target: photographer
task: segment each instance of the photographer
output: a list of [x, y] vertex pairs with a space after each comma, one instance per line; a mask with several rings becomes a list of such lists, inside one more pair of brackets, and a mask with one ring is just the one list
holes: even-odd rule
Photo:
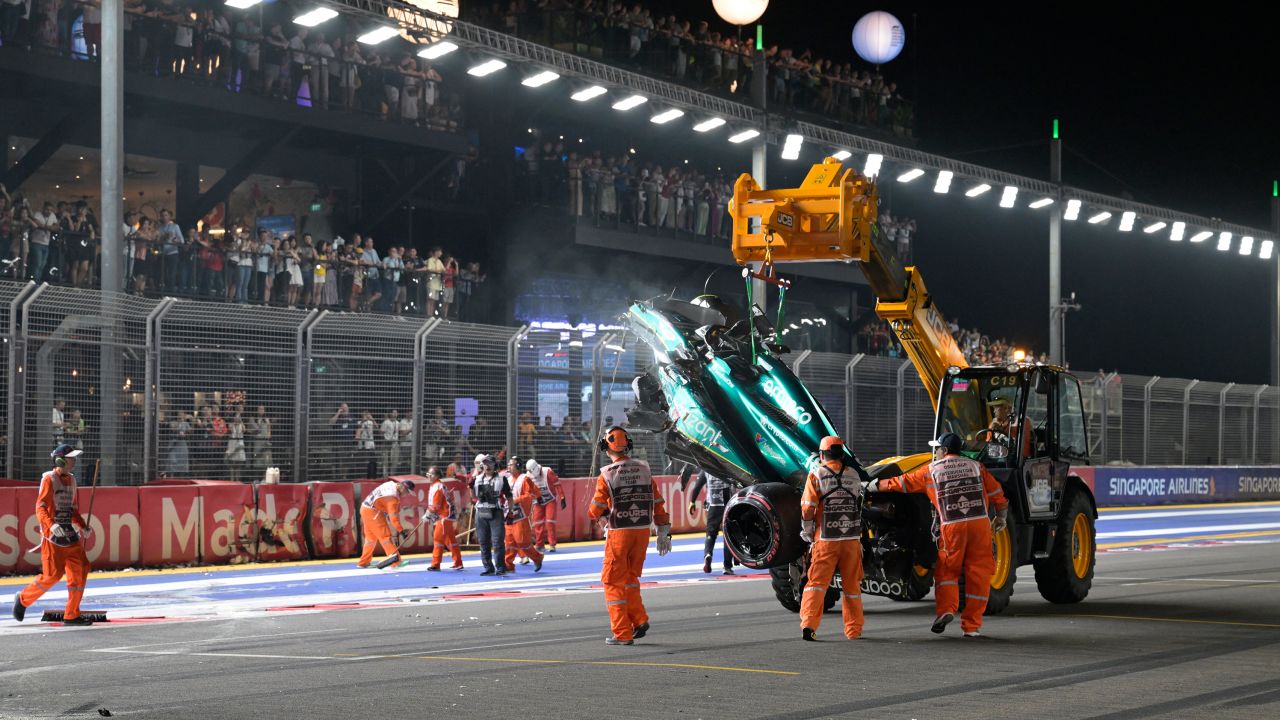
[[481, 559], [485, 569], [481, 575], [506, 575], [505, 558], [505, 542], [504, 507], [510, 504], [512, 497], [511, 486], [504, 476], [497, 474], [497, 460], [491, 455], [479, 454], [475, 457], [472, 490], [475, 499], [475, 526], [481, 550]]

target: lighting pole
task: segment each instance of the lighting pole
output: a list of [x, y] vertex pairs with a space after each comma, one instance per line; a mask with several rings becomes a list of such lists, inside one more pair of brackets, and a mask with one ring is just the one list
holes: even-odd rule
[[100, 349], [99, 388], [101, 435], [101, 483], [108, 486], [117, 484], [119, 451], [118, 430], [121, 415], [122, 375], [119, 365], [116, 320], [123, 315], [119, 305], [123, 284], [122, 242], [124, 149], [123, 144], [123, 42], [124, 0], [103, 0], [100, 57], [101, 136], [100, 141], [101, 178], [101, 212], [99, 223], [102, 232], [101, 251], [102, 300], [101, 315], [107, 324], [102, 331], [104, 341]]
[[1057, 338], [1060, 358], [1053, 361], [1055, 364], [1066, 367], [1065, 347], [1066, 349], [1065, 316], [1067, 312], [1080, 310], [1083, 306], [1076, 301], [1076, 294], [1072, 292], [1069, 299], [1060, 303], [1051, 309], [1051, 313], [1060, 333]]
[[[1269, 261], [1271, 265], [1271, 285], [1273, 298], [1270, 307], [1270, 383], [1271, 387], [1280, 387], [1280, 258], [1274, 255]], [[1280, 244], [1280, 180], [1273, 180], [1271, 203], [1271, 223], [1276, 242]], [[1280, 422], [1276, 422], [1276, 415], [1273, 415], [1272, 428], [1272, 462], [1276, 462], [1280, 455]], [[1280, 415], [1280, 406], [1274, 412]]]
[[[751, 97], [754, 105], [759, 109], [763, 125], [758, 141], [754, 144], [752, 152], [752, 175], [762, 189], [767, 188], [767, 165], [768, 133], [766, 108], [767, 98], [767, 65], [763, 41], [763, 25], [757, 25], [752, 78]], [[767, 316], [767, 287], [763, 280], [752, 279], [752, 296]], [[747, 307], [748, 318], [752, 311]], [[764, 269], [762, 264], [758, 269]]]
[[[767, 155], [768, 133], [766, 109], [766, 80], [767, 66], [764, 50], [762, 24], [757, 24], [755, 47], [752, 60], [752, 79], [749, 93], [752, 105], [758, 109], [761, 122], [759, 138], [752, 148], [752, 175], [761, 188], [767, 187]], [[769, 4], [769, 0], [712, 0], [714, 10], [722, 20], [737, 27], [740, 40], [743, 27], [756, 23], [763, 15]], [[767, 310], [766, 283], [753, 279], [750, 286], [751, 296], [761, 307], [762, 312]], [[748, 318], [752, 310], [747, 307]]]
[[1050, 349], [1049, 354], [1051, 364], [1062, 365], [1064, 362], [1063, 349], [1063, 313], [1061, 293], [1061, 230], [1063, 207], [1063, 197], [1061, 171], [1061, 144], [1058, 119], [1054, 118], [1050, 151], [1050, 182], [1054, 185], [1055, 201], [1054, 211], [1050, 213], [1049, 252], [1049, 289], [1050, 325], [1049, 329]]

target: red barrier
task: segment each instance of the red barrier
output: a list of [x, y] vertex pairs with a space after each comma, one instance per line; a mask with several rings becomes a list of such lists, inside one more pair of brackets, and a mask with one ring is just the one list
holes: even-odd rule
[[427, 511], [427, 496], [429, 484], [425, 477], [414, 475], [399, 475], [389, 478], [396, 481], [408, 480], [415, 483], [415, 490], [401, 498], [399, 516], [404, 529], [414, 531], [410, 538], [402, 547], [402, 552], [407, 553], [429, 552], [433, 544], [431, 523], [423, 521]]
[[255, 522], [250, 531], [257, 536], [250, 539], [257, 560], [266, 561], [299, 560], [309, 557], [304, 529], [311, 489], [306, 485], [286, 484], [263, 484], [257, 486]]
[[168, 566], [194, 563], [199, 561], [202, 538], [201, 527], [201, 504], [198, 487], [192, 486], [144, 486], [137, 489], [140, 515], [142, 522], [141, 564], [148, 566]]
[[20, 541], [16, 500], [17, 488], [10, 486], [0, 487], [0, 574], [15, 572], [19, 557], [25, 549]]
[[[91, 566], [98, 569], [114, 569], [134, 567], [141, 559], [142, 525], [139, 509], [137, 487], [100, 487], [95, 490], [88, 487], [78, 487], [77, 492], [78, 508], [93, 530], [85, 549]], [[94, 499], [91, 516], [89, 511], [91, 495]]]
[[308, 484], [311, 489], [307, 527], [312, 557], [321, 558], [354, 557], [360, 547], [356, 517], [358, 505], [354, 498], [354, 489], [352, 483], [314, 482]]
[[[19, 573], [34, 573], [40, 570], [41, 560], [38, 548], [42, 540], [41, 531], [38, 520], [35, 515], [35, 504], [38, 494], [38, 489], [34, 485], [24, 488], [18, 488], [15, 492], [16, 510], [20, 548], [16, 568]], [[31, 552], [27, 551], [36, 548]]]
[[571, 534], [569, 539], [576, 541], [596, 538], [594, 524], [587, 515], [587, 510], [593, 495], [594, 484], [592, 480], [580, 478], [561, 478], [561, 486], [565, 493], [568, 507], [557, 519], [559, 525], [567, 525], [570, 529]]
[[198, 486], [201, 503], [201, 560], [208, 564], [242, 563], [252, 560], [256, 544], [251, 541], [251, 536], [256, 534], [255, 512], [253, 486], [247, 484], [228, 486]]

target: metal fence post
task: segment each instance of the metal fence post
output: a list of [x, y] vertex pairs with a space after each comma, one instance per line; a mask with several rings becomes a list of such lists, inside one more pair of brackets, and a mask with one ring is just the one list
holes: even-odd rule
[[21, 376], [15, 384], [11, 386], [11, 399], [14, 404], [11, 411], [9, 443], [11, 447], [16, 444], [13, 459], [15, 465], [12, 477], [21, 477], [25, 459], [22, 453], [25, 446], [26, 408], [26, 379], [29, 375], [27, 365], [27, 348], [31, 330], [30, 320], [32, 308], [42, 294], [50, 287], [45, 283], [38, 286], [22, 303], [22, 328], [20, 338], [22, 352], [18, 361], [18, 372]]
[[912, 366], [911, 360], [906, 360], [899, 368], [897, 372], [897, 386], [896, 391], [897, 415], [895, 447], [895, 454], [899, 456], [903, 455], [903, 444], [904, 424], [903, 420], [905, 404], [905, 374], [908, 368]]
[[158, 378], [161, 343], [159, 341], [163, 317], [176, 301], [170, 297], [165, 297], [147, 318], [146, 356], [143, 419], [143, 444], [144, 448], [142, 478], [143, 485], [157, 477], [159, 452], [158, 439]]
[[1150, 432], [1151, 406], [1151, 388], [1160, 380], [1160, 376], [1153, 376], [1144, 386], [1143, 390], [1144, 396], [1143, 440], [1143, 463], [1147, 464], [1149, 460]]
[[1225, 435], [1224, 429], [1226, 417], [1225, 417], [1227, 393], [1235, 386], [1234, 382], [1227, 384], [1220, 393], [1219, 408], [1218, 447], [1218, 464], [1223, 464], [1225, 455], [1224, 443]]
[[[15, 435], [22, 426], [22, 407], [24, 394], [22, 390], [23, 371], [25, 362], [25, 338], [19, 335], [18, 330], [19, 307], [24, 305], [24, 299], [36, 286], [33, 281], [28, 281], [9, 303], [8, 334], [8, 342], [7, 387], [9, 391], [8, 422], [10, 437], [6, 445], [4, 463], [9, 478], [21, 478], [20, 465], [15, 465], [15, 452], [20, 452], [21, 444], [20, 435]], [[21, 457], [16, 458], [20, 464]]]
[[1098, 409], [1100, 413], [1100, 428], [1099, 449], [1103, 465], [1107, 462], [1107, 442], [1108, 428], [1107, 424], [1108, 410], [1108, 387], [1107, 382], [1108, 378], [1105, 376], [1096, 379], [1094, 384], [1099, 386], [1100, 394], [1100, 401], [1098, 404]]
[[422, 448], [425, 436], [424, 429], [427, 422], [424, 399], [426, 346], [424, 338], [444, 320], [438, 317], [432, 317], [419, 328], [414, 338], [413, 388], [412, 410], [413, 420], [411, 458], [411, 473], [422, 475], [427, 468], [422, 467]]
[[1182, 439], [1182, 465], [1188, 464], [1189, 438], [1189, 427], [1190, 395], [1192, 389], [1201, 382], [1198, 380], [1191, 380], [1190, 384], [1184, 389], [1183, 406]]
[[518, 406], [518, 347], [520, 342], [528, 334], [529, 325], [523, 325], [512, 336], [508, 342], [507, 367], [508, 380], [507, 384], [505, 440], [509, 458], [515, 454], [516, 443], [518, 432], [518, 420], [516, 411]]
[[[592, 412], [590, 428], [592, 429], [593, 436], [600, 433], [603, 419], [603, 350], [617, 338], [616, 334], [608, 334], [592, 348], [592, 374], [591, 378], [592, 388]], [[619, 361], [615, 358], [615, 363]]]
[[800, 376], [802, 365], [812, 352], [811, 350], [807, 349], [800, 352], [795, 360], [792, 364], [792, 372], [798, 379]]
[[865, 355], [857, 353], [846, 366], [845, 372], [846, 380], [846, 423], [844, 439], [847, 446], [853, 442], [855, 426], [856, 385], [854, 379], [856, 366], [862, 361]]
[[1252, 444], [1252, 464], [1258, 464], [1258, 442], [1260, 419], [1260, 413], [1261, 397], [1269, 387], [1265, 384], [1260, 386], [1253, 396], [1253, 421]]
[[309, 416], [310, 396], [311, 358], [309, 328], [320, 318], [330, 311], [313, 310], [297, 325], [296, 334], [294, 429], [294, 458], [291, 482], [303, 482], [306, 469], [306, 460], [309, 456], [309, 442], [310, 420]]
[[[1119, 380], [1119, 373], [1113, 372], [1104, 378], [1103, 384], [1104, 398], [1104, 420], [1103, 424], [1104, 432], [1102, 441], [1103, 453], [1103, 463], [1109, 462], [1111, 458], [1109, 451], [1109, 442], [1108, 437], [1109, 423], [1108, 419], [1111, 406], [1109, 398], [1109, 390], [1112, 383]], [[1121, 446], [1118, 451], [1117, 460], [1123, 457], [1123, 390], [1122, 388], [1117, 409], [1121, 418], [1119, 427]]]

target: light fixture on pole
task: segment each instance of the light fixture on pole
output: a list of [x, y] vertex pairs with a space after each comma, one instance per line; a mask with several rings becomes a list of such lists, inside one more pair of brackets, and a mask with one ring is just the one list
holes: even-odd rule
[[728, 139], [730, 143], [738, 144], [760, 136], [760, 132], [753, 128], [749, 128], [732, 135]]
[[541, 87], [560, 78], [558, 73], [548, 70], [544, 70], [528, 77], [522, 80], [522, 85], [533, 88]]
[[1274, 241], [1270, 240], [1263, 240], [1260, 245], [1258, 257], [1263, 260], [1269, 260], [1272, 258], [1274, 250]]
[[356, 40], [362, 44], [373, 45], [378, 44], [399, 34], [398, 28], [389, 26], [381, 26], [372, 29], [359, 36]]
[[1088, 218], [1088, 223], [1096, 225], [1099, 224], [1104, 223], [1112, 217], [1112, 212], [1103, 210], [1095, 214]]
[[1240, 246], [1238, 251], [1240, 255], [1248, 256], [1252, 254], [1254, 239], [1252, 236], [1242, 236], [1240, 242]]
[[1233, 234], [1230, 232], [1220, 232], [1216, 249], [1221, 252], [1226, 252], [1230, 250]]
[[713, 117], [698, 123], [693, 126], [694, 132], [704, 133], [722, 126], [726, 124], [726, 122], [723, 118], [717, 117]]
[[1181, 221], [1175, 221], [1172, 226], [1170, 236], [1170, 241], [1179, 242], [1183, 240], [1185, 235], [1186, 223]]
[[306, 27], [313, 27], [334, 18], [338, 16], [338, 12], [330, 8], [324, 7], [317, 8], [298, 16], [293, 19], [293, 23]]
[[933, 190], [936, 194], [948, 194], [950, 185], [954, 176], [954, 172], [947, 170], [942, 170], [938, 173]]
[[1002, 196], [998, 206], [1004, 208], [1013, 208], [1015, 205], [1018, 192], [1018, 188], [1014, 186], [1005, 186], [1002, 192]]
[[448, 41], [439, 41], [426, 47], [418, 53], [418, 57], [430, 60], [438, 59], [459, 49], [455, 43]]
[[843, 161], [846, 160], [852, 156], [852, 153], [849, 151], [841, 149], [831, 154], [831, 157], [839, 161]]
[[897, 177], [897, 181], [901, 183], [908, 183], [917, 179], [926, 173], [923, 169], [915, 168], [901, 174]]
[[1136, 217], [1136, 212], [1130, 211], [1124, 211], [1122, 214], [1120, 223], [1118, 228], [1120, 232], [1128, 232], [1132, 231]]
[[1078, 219], [1082, 206], [1082, 201], [1075, 199], [1069, 199], [1062, 219], [1069, 221], [1075, 221]]
[[789, 160], [795, 160], [799, 158], [799, 154], [803, 143], [803, 135], [793, 133], [786, 136], [781, 154], [782, 159]]
[[648, 98], [642, 95], [634, 94], [613, 104], [612, 108], [615, 110], [625, 112], [647, 102]]
[[1029, 203], [1028, 207], [1032, 209], [1038, 209], [1049, 206], [1055, 202], [1053, 198], [1044, 197]]
[[684, 111], [676, 108], [671, 108], [653, 115], [649, 121], [656, 124], [665, 124], [684, 115]]
[[236, 9], [245, 9], [259, 4], [263, 0], [226, 0], [226, 5]]
[[604, 94], [607, 93], [607, 89], [599, 85], [590, 85], [572, 94], [571, 99], [578, 102], [585, 102]]
[[768, 6], [769, 0], [713, 0], [712, 5], [719, 17], [732, 25], [743, 26], [756, 22], [763, 14]]
[[883, 162], [883, 155], [878, 153], [869, 153], [864, 167], [863, 174], [866, 178], [873, 179], [879, 175]]
[[1201, 243], [1213, 235], [1212, 231], [1204, 230], [1193, 235], [1190, 239], [1190, 243]]
[[986, 183], [982, 183], [977, 185], [966, 191], [965, 196], [969, 198], [975, 198], [986, 193], [992, 189], [991, 185]]
[[468, 69], [467, 73], [476, 77], [484, 77], [494, 73], [506, 67], [507, 63], [501, 60], [495, 58], [487, 60]]
[[1167, 226], [1167, 223], [1163, 221], [1158, 221], [1144, 227], [1143, 232], [1147, 234], [1152, 234], [1161, 230]]

